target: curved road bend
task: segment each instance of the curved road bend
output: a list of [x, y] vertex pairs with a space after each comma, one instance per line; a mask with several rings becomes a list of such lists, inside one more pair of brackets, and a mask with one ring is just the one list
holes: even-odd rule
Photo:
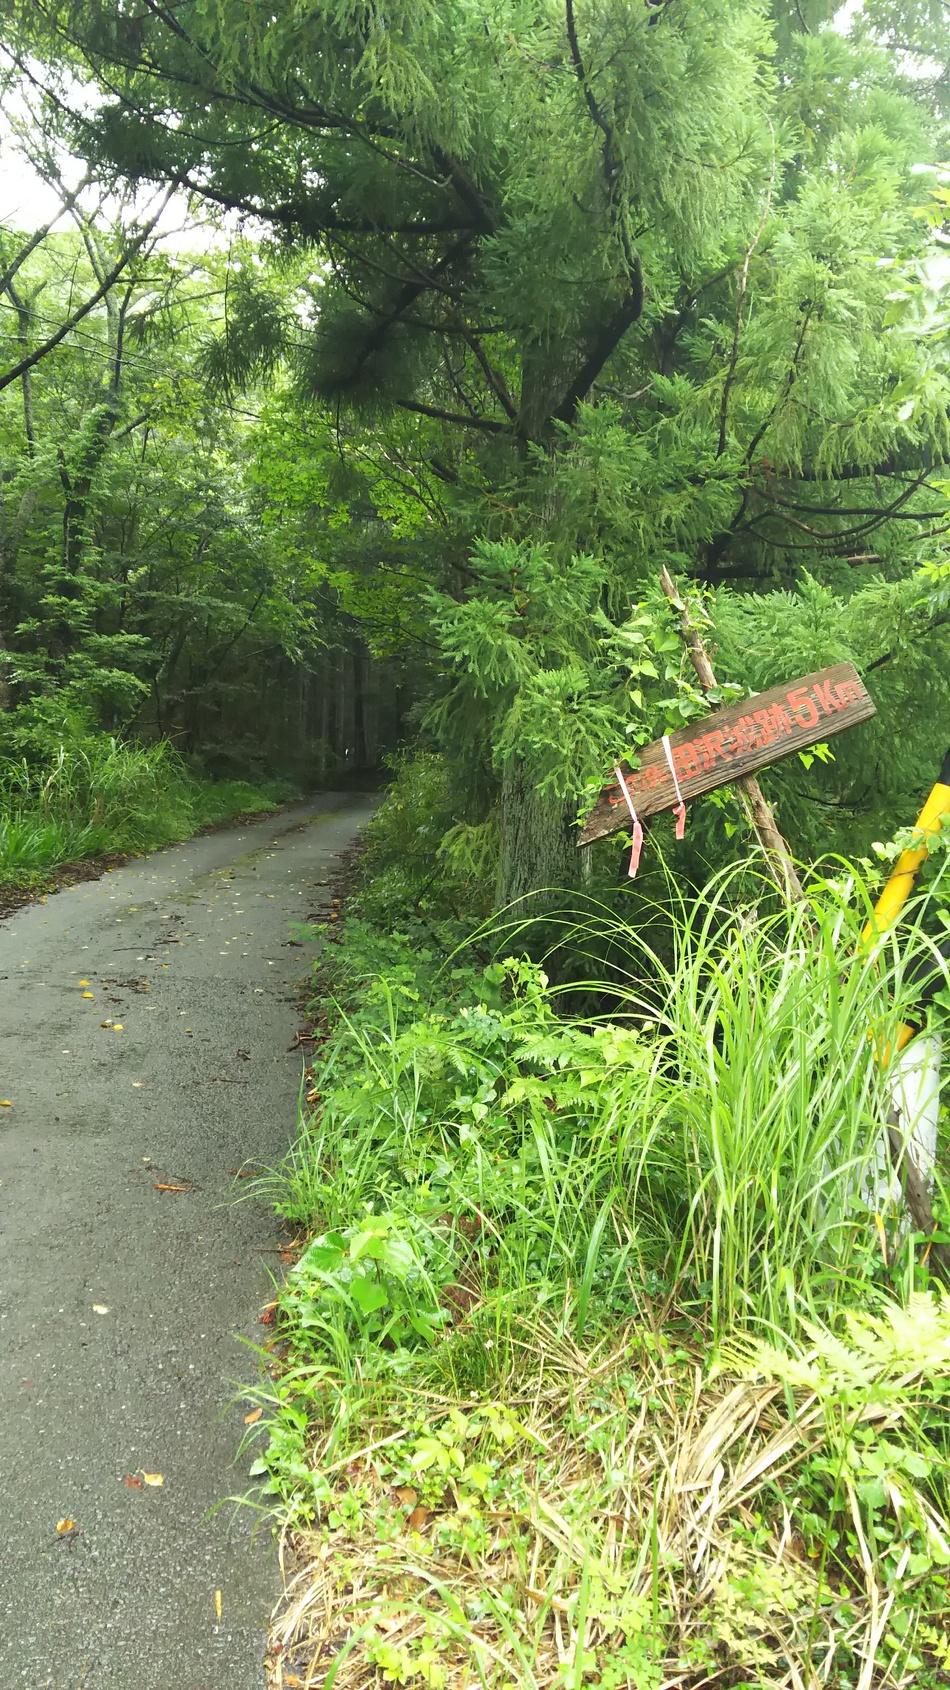
[[[247, 1460], [233, 1464], [244, 1425], [233, 1382], [255, 1378], [256, 1359], [235, 1334], [261, 1341], [258, 1313], [269, 1298], [278, 1238], [267, 1204], [253, 1199], [233, 1206], [235, 1169], [245, 1162], [275, 1163], [291, 1138], [301, 1058], [287, 1052], [298, 1020], [293, 1000], [310, 952], [288, 945], [292, 923], [324, 903], [326, 875], [374, 808], [370, 796], [330, 794], [278, 816], [173, 847], [22, 910], [0, 926], [0, 1096], [14, 1106], [0, 1109], [0, 1687], [9, 1690], [261, 1690], [264, 1630], [278, 1580], [267, 1529], [252, 1537], [252, 1511], [210, 1508], [247, 1487]], [[162, 1486], [122, 1482], [161, 1473]]]

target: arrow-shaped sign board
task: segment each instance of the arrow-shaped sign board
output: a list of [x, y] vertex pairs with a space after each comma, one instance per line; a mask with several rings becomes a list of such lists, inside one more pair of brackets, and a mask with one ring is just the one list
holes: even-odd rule
[[[683, 800], [690, 800], [835, 735], [875, 715], [875, 706], [852, 664], [842, 663], [774, 688], [702, 718], [669, 736], [670, 751]], [[638, 769], [621, 766], [632, 802], [641, 820], [675, 806], [678, 800], [662, 740], [641, 749]], [[581, 846], [630, 825], [629, 809], [617, 781], [603, 790], [577, 841]]]

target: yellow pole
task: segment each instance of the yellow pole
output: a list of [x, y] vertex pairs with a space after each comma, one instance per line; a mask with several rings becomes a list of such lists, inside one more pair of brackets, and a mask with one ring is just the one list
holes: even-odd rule
[[902, 852], [876, 904], [873, 915], [861, 936], [865, 944], [889, 929], [898, 917], [913, 889], [918, 871], [928, 855], [929, 839], [939, 832], [944, 818], [950, 816], [950, 752], [948, 752], [938, 781], [934, 786], [915, 824], [915, 832], [921, 836], [919, 844]]
[[[875, 906], [873, 914], [862, 933], [862, 945], [866, 946], [889, 929], [898, 918], [913, 889], [919, 870], [929, 853], [929, 841], [939, 832], [944, 820], [950, 816], [950, 751], [947, 752], [938, 781], [932, 789], [915, 825], [920, 842], [902, 852]], [[901, 1024], [895, 1040], [896, 1050], [901, 1051], [914, 1036], [916, 1029], [906, 1024]]]

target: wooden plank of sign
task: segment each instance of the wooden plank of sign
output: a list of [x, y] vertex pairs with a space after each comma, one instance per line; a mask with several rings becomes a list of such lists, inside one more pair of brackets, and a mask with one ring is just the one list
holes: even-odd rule
[[[682, 794], [687, 801], [827, 739], [875, 715], [875, 706], [852, 664], [841, 663], [763, 692], [701, 719], [669, 736], [674, 766]], [[641, 820], [673, 807], [677, 798], [661, 740], [642, 748], [638, 769], [621, 765], [633, 803]], [[577, 840], [583, 846], [630, 824], [629, 810], [616, 780], [602, 792]]]

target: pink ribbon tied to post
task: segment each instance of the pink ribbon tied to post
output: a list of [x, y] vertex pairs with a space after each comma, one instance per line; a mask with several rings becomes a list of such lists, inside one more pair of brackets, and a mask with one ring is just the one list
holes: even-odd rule
[[635, 878], [638, 870], [644, 838], [643, 827], [635, 808], [623, 774], [618, 764], [614, 771], [616, 775], [632, 819], [633, 824], [632, 835], [632, 846], [628, 874], [629, 878]]
[[679, 842], [685, 837], [686, 814], [686, 807], [680, 787], [675, 767], [668, 735], [663, 735], [662, 745], [670, 772], [677, 801], [674, 811], [675, 821], [675, 837]]

